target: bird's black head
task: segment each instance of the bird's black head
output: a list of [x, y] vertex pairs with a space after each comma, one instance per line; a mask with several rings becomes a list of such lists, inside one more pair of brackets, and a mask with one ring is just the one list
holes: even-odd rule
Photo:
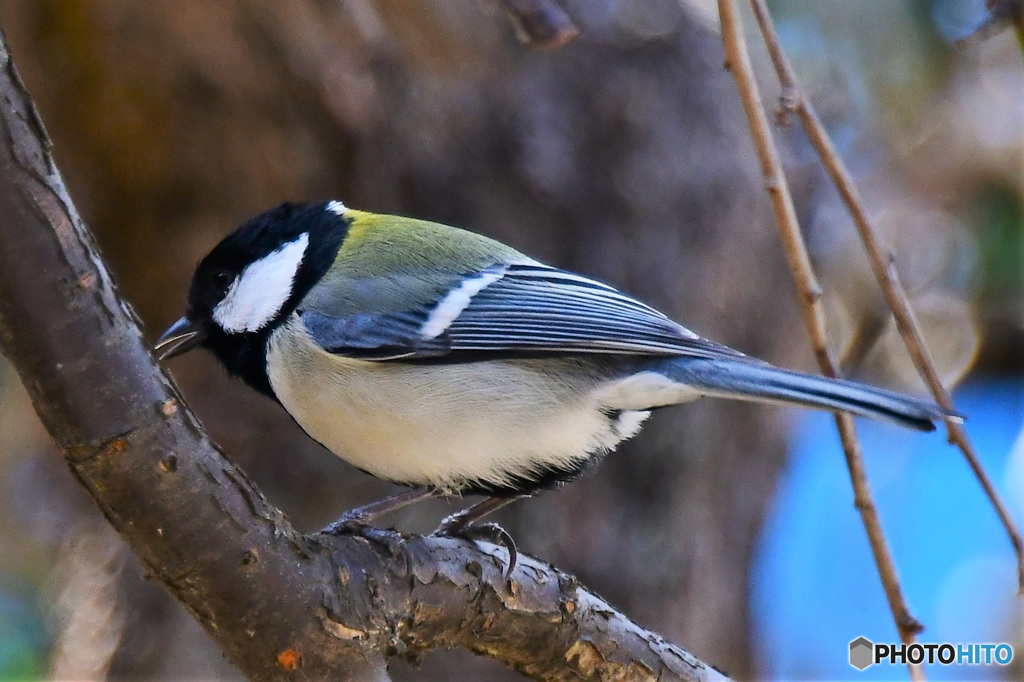
[[338, 201], [304, 204], [283, 204], [250, 220], [224, 239], [198, 264], [189, 289], [186, 315], [172, 326], [157, 343], [157, 349], [166, 348], [161, 358], [174, 357], [200, 345], [211, 350], [232, 374], [239, 375], [255, 388], [272, 396], [266, 372], [265, 354], [268, 335], [294, 312], [299, 302], [323, 276], [333, 263], [349, 225], [344, 206]]

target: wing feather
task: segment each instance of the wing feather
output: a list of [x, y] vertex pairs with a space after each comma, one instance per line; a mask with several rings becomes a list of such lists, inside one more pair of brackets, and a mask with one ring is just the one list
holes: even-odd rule
[[[736, 351], [701, 338], [653, 308], [605, 284], [574, 274], [531, 261], [496, 265], [460, 280], [483, 276], [488, 283], [481, 288], [472, 287], [472, 296], [442, 297], [430, 307], [394, 313], [377, 314], [359, 313], [340, 319], [309, 310], [300, 313], [313, 338], [329, 352], [375, 360], [412, 360], [451, 355], [456, 360], [460, 351], [500, 354], [545, 353], [585, 353], [651, 355], [684, 355], [713, 358], [744, 357]], [[438, 321], [445, 323], [442, 333], [438, 333]], [[452, 292], [462, 285], [454, 283]]]

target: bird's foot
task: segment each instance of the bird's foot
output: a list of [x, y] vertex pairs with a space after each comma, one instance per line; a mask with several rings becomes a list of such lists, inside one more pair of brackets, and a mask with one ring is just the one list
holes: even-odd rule
[[369, 520], [366, 515], [361, 513], [357, 510], [353, 510], [344, 514], [337, 520], [328, 525], [320, 531], [321, 534], [332, 535], [341, 535], [357, 533], [368, 526]]
[[469, 524], [463, 523], [457, 514], [443, 520], [441, 524], [431, 535], [437, 537], [446, 537], [462, 539], [473, 542], [480, 540], [504, 547], [509, 556], [508, 565], [503, 575], [506, 580], [510, 577], [518, 562], [518, 551], [515, 541], [507, 531], [497, 524], [493, 523]]

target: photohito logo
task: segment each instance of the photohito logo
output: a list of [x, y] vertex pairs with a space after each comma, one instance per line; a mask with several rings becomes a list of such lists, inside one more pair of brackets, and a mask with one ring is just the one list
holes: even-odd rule
[[976, 665], [1008, 665], [1013, 659], [1014, 651], [1008, 643], [982, 643], [960, 644], [947, 643], [875, 644], [863, 636], [849, 642], [849, 664], [859, 670], [864, 670], [874, 664], [886, 663], [903, 665], [907, 664]]

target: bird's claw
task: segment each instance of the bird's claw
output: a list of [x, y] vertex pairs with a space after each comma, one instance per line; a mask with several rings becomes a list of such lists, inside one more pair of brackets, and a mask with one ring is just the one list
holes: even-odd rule
[[321, 534], [332, 535], [340, 535], [357, 533], [368, 526], [368, 520], [361, 514], [346, 513], [337, 520], [333, 522], [320, 531]]
[[464, 524], [450, 518], [445, 520], [431, 535], [437, 537], [446, 537], [464, 539], [472, 542], [478, 540], [486, 541], [504, 547], [509, 556], [508, 565], [503, 575], [504, 579], [508, 580], [517, 564], [518, 558], [518, 552], [516, 544], [511, 535], [499, 525], [494, 523]]

